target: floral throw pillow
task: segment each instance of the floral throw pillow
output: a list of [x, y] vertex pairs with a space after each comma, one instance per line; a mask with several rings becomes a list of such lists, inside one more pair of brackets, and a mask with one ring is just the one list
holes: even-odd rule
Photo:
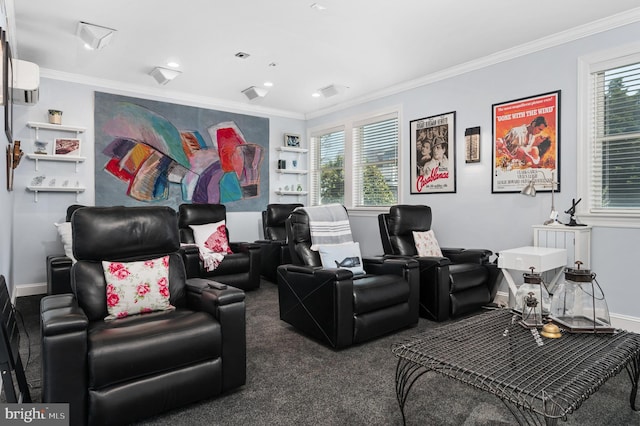
[[169, 255], [160, 258], [134, 262], [115, 262], [103, 261], [102, 264], [107, 284], [106, 288], [107, 308], [109, 314], [104, 320], [112, 320], [142, 313], [176, 309], [170, 303], [169, 283], [168, 281]]
[[416, 248], [418, 255], [422, 257], [425, 256], [443, 257], [442, 253], [437, 240], [432, 229], [428, 231], [413, 231], [413, 235]]
[[214, 223], [201, 225], [189, 225], [193, 231], [196, 244], [201, 250], [207, 251], [215, 253], [230, 254], [232, 253], [227, 238], [226, 227], [225, 220]]

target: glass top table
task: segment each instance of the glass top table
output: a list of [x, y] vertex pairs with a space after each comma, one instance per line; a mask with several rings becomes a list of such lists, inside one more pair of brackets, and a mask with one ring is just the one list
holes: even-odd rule
[[405, 422], [404, 406], [411, 388], [419, 377], [431, 371], [441, 374], [495, 395], [502, 400], [520, 424], [554, 424], [579, 408], [583, 402], [610, 378], [626, 369], [631, 380], [630, 404], [633, 410], [639, 410], [635, 405], [640, 371], [640, 334], [620, 330], [612, 334], [572, 334], [565, 332], [557, 339], [546, 339], [518, 324], [519, 318], [507, 309], [499, 309], [451, 323], [443, 324], [394, 345], [391, 352], [398, 358], [396, 373], [396, 393], [402, 416]]

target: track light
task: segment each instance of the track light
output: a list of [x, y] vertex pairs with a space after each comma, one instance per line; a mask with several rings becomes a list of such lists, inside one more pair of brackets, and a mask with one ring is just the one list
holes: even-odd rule
[[266, 96], [268, 92], [268, 90], [254, 86], [252, 86], [248, 88], [243, 90], [242, 93], [250, 100], [252, 100], [259, 97], [261, 98]]
[[77, 30], [77, 35], [83, 42], [88, 49], [101, 49], [107, 46], [111, 41], [116, 30], [109, 28], [84, 22], [80, 21]]
[[181, 74], [181, 71], [170, 69], [160, 67], [156, 67], [149, 73], [159, 84], [164, 85], [171, 81]]

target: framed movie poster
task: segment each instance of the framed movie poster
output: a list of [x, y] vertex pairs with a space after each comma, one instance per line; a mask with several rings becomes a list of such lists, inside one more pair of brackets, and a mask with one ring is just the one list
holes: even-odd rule
[[411, 173], [410, 178], [411, 194], [444, 193], [456, 193], [455, 166], [455, 111], [443, 114], [410, 121], [410, 153]]
[[519, 192], [533, 179], [539, 186], [539, 191], [551, 191], [551, 181], [557, 181], [556, 192], [560, 190], [559, 182], [560, 170], [560, 90], [535, 96], [492, 105], [493, 122], [492, 193], [510, 193]]

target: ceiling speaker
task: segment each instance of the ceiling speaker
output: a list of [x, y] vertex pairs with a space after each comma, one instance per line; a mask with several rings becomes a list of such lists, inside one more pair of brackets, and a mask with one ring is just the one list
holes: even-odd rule
[[325, 98], [327, 98], [339, 94], [340, 92], [337, 86], [333, 85], [329, 85], [319, 90]]
[[77, 30], [77, 35], [84, 43], [87, 48], [92, 49], [101, 49], [107, 46], [111, 41], [116, 30], [113, 29], [84, 22], [79, 22]]
[[164, 85], [176, 78], [181, 72], [177, 70], [169, 69], [160, 67], [156, 67], [149, 73], [159, 84]]
[[254, 87], [256, 86], [252, 86], [248, 88], [243, 90], [242, 93], [250, 100], [260, 97], [260, 98], [265, 97], [268, 92], [268, 90], [262, 88]]

